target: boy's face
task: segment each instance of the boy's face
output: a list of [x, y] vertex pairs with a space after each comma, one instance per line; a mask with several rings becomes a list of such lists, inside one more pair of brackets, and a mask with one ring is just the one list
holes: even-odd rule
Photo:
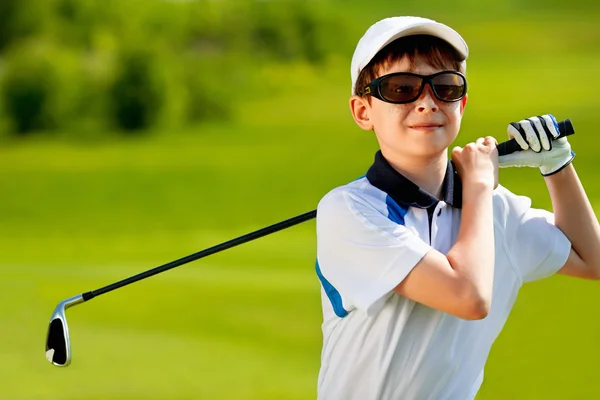
[[[439, 156], [451, 145], [458, 133], [462, 117], [467, 100], [467, 96], [457, 102], [446, 102], [438, 100], [433, 93], [428, 83], [419, 98], [413, 102], [405, 104], [391, 104], [370, 96], [370, 105], [367, 97], [352, 96], [350, 103], [351, 109], [356, 122], [362, 128], [368, 130], [374, 130], [381, 149], [384, 155], [388, 154], [398, 156], [427, 158]], [[395, 72], [411, 72], [423, 75], [429, 75], [442, 71], [427, 64], [422, 57], [416, 56], [412, 68], [409, 60], [405, 57], [388, 68], [378, 71], [378, 77]]]

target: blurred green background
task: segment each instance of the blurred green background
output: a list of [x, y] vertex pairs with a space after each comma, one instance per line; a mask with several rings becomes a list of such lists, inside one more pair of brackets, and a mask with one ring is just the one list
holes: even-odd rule
[[[594, 140], [600, 85], [600, 6], [587, 1], [500, 0], [493, 2], [308, 1], [2, 0], [0, 7], [0, 295], [4, 308], [0, 329], [1, 399], [315, 399], [321, 340], [320, 286], [314, 272], [315, 244], [314, 220], [290, 229], [173, 270], [102, 297], [68, 311], [74, 359], [67, 369], [54, 368], [44, 359], [43, 344], [50, 314], [59, 301], [312, 209], [326, 192], [365, 173], [377, 148], [373, 135], [354, 126], [347, 105], [350, 89], [349, 66], [354, 45], [367, 28], [379, 18], [396, 15], [421, 15], [452, 25], [466, 38], [472, 52], [467, 67], [471, 93], [458, 145], [488, 134], [504, 141], [507, 122], [546, 112], [573, 120], [578, 133], [570, 140], [577, 154], [575, 165], [596, 210], [600, 209]], [[600, 285], [559, 276], [525, 286], [512, 314], [491, 353], [479, 399], [599, 399]], [[551, 207], [546, 190], [537, 170], [501, 170], [501, 183], [513, 191], [531, 196], [536, 207]]]

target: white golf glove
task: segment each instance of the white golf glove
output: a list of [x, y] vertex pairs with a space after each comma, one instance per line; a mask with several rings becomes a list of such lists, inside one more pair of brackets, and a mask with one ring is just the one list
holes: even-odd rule
[[548, 114], [547, 115], [532, 117], [517, 123], [513, 122], [508, 125], [508, 135], [510, 139], [515, 139], [522, 150], [507, 155], [499, 156], [499, 167], [539, 167], [540, 171], [543, 176], [548, 176], [560, 171], [566, 166], [571, 163], [575, 156], [566, 137], [554, 140], [560, 134], [556, 120], [552, 115]]

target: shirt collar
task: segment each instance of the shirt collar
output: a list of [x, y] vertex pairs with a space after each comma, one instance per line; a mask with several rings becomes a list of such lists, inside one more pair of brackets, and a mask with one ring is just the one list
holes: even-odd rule
[[[380, 150], [376, 152], [374, 162], [367, 172], [366, 177], [371, 184], [389, 195], [398, 205], [403, 205], [421, 208], [428, 208], [437, 204], [438, 199], [419, 187], [414, 183], [395, 170], [384, 157]], [[462, 184], [454, 165], [451, 161], [448, 161], [444, 180], [442, 185], [443, 201], [448, 204], [456, 208], [462, 208]]]

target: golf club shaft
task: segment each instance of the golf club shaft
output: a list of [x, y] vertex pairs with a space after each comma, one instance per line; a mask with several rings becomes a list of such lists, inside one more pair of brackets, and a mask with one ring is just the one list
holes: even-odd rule
[[[83, 302], [100, 295], [171, 269], [239, 245], [279, 231], [312, 219], [316, 217], [316, 209], [269, 226], [228, 241], [203, 250], [154, 268], [96, 290], [86, 292], [82, 294]], [[498, 150], [500, 155], [505, 155], [522, 150], [514, 139], [498, 144]], [[560, 134], [560, 138], [574, 133], [572, 122], [568, 119], [558, 123]]]
[[83, 300], [86, 301], [97, 296], [160, 273], [179, 266], [242, 244], [293, 226], [312, 219], [316, 217], [316, 209], [258, 230], [203, 250], [154, 268], [93, 291], [87, 292], [82, 294]]

